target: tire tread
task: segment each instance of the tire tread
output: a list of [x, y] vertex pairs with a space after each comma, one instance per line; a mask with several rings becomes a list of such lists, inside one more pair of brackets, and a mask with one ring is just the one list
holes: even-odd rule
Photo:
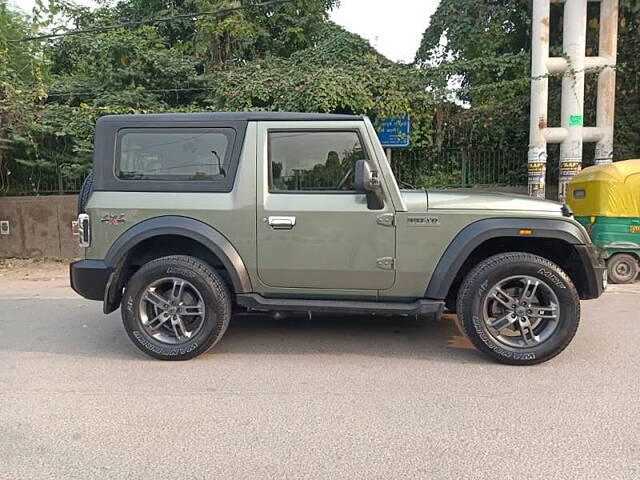
[[[579, 295], [576, 288], [568, 275], [557, 265], [547, 259], [534, 254], [522, 252], [509, 252], [492, 256], [482, 261], [472, 269], [462, 282], [457, 299], [456, 305], [459, 318], [457, 322], [462, 332], [474, 345], [480, 351], [504, 363], [515, 365], [531, 365], [548, 361], [562, 352], [572, 340], [577, 330], [581, 313]], [[511, 264], [516, 262], [532, 262], [549, 268], [562, 277], [574, 301], [576, 312], [576, 322], [571, 332], [555, 350], [550, 354], [532, 361], [516, 360], [512, 358], [500, 357], [488, 347], [481, 340], [470, 328], [463, 315], [464, 305], [477, 290], [479, 279], [489, 271], [506, 264]]]
[[[147, 271], [161, 265], [165, 266], [169, 264], [186, 267], [193, 270], [197, 271], [212, 290], [216, 298], [221, 299], [220, 304], [221, 311], [218, 316], [220, 321], [216, 324], [213, 336], [212, 334], [203, 345], [190, 352], [175, 358], [170, 358], [145, 349], [133, 338], [127, 327], [127, 332], [136, 345], [146, 353], [156, 358], [164, 360], [187, 360], [204, 353], [208, 351], [216, 345], [221, 339], [227, 330], [229, 325], [232, 311], [232, 307], [231, 296], [227, 287], [220, 275], [216, 272], [214, 268], [197, 258], [184, 255], [171, 255], [173, 256], [162, 257], [151, 261], [142, 266], [134, 276], [141, 272], [141, 276]], [[125, 311], [124, 304], [122, 310], [124, 319]], [[128, 297], [126, 291], [123, 300]]]

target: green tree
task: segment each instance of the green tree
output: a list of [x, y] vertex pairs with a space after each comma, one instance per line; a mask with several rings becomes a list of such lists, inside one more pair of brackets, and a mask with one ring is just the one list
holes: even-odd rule
[[28, 44], [14, 44], [9, 41], [26, 35], [29, 30], [29, 25], [27, 20], [24, 16], [8, 7], [6, 0], [0, 0], [0, 80], [3, 84], [21, 81], [26, 82], [32, 80], [32, 67], [33, 57]]
[[[528, 123], [528, 104], [530, 61], [530, 2], [526, 0], [442, 0], [432, 18], [416, 55], [416, 62], [424, 72], [430, 84], [440, 99], [436, 119], [437, 143], [452, 145], [488, 144], [505, 146], [526, 143]], [[448, 91], [453, 87], [455, 92]]]
[[[254, 109], [366, 113], [376, 116], [404, 113], [413, 109], [423, 117], [428, 117], [429, 96], [424, 91], [424, 82], [415, 68], [396, 65], [380, 56], [368, 43], [328, 22], [327, 11], [337, 4], [337, 0], [297, 0], [291, 3], [245, 10], [221, 17], [204, 17], [111, 30], [107, 32], [65, 37], [34, 45], [39, 47], [38, 59], [47, 69], [47, 90], [41, 95], [16, 97], [11, 106], [14, 122], [11, 134], [14, 170], [28, 171], [30, 176], [75, 175], [90, 168], [94, 122], [99, 116], [112, 113]], [[140, 21], [194, 11], [212, 11], [241, 5], [239, 1], [205, 0], [165, 2], [132, 0], [111, 5], [107, 3], [93, 10], [71, 4], [56, 4], [55, 9], [41, 12], [42, 19], [53, 13], [65, 16], [76, 29], [94, 29], [124, 22]], [[23, 92], [32, 92], [25, 82]]]
[[[621, 0], [620, 6], [618, 53], [618, 65], [616, 93], [617, 98], [616, 105], [616, 115], [614, 145], [614, 156], [619, 159], [640, 158], [640, 131], [638, 127], [640, 123], [640, 59], [638, 55], [640, 48], [640, 3], [634, 0]], [[592, 23], [591, 27], [594, 28], [598, 25]]]
[[364, 114], [371, 116], [374, 121], [383, 117], [411, 114], [414, 120], [415, 142], [428, 145], [431, 117], [432, 95], [427, 91], [423, 76], [414, 67], [396, 64], [388, 60], [375, 51], [368, 42], [334, 24], [328, 23], [321, 39], [312, 46], [294, 53], [287, 58], [269, 57], [218, 73], [213, 80], [212, 90], [208, 99], [213, 110], [262, 110], [307, 111]]
[[[435, 114], [438, 122], [457, 125], [455, 141], [478, 145], [517, 145], [526, 146], [528, 142], [531, 25], [531, 2], [526, 0], [442, 0], [427, 29], [415, 61], [425, 72], [434, 90], [441, 91], [454, 84], [457, 89], [455, 97], [465, 108], [455, 108], [443, 101]], [[637, 78], [640, 64], [637, 53], [640, 48], [640, 4], [635, 0], [621, 0], [619, 21], [616, 131], [614, 151], [616, 158], [640, 157], [640, 135], [637, 128], [640, 112], [640, 101]], [[589, 3], [587, 41], [587, 55], [598, 55], [599, 7], [598, 3]], [[553, 4], [551, 11], [551, 55], [562, 56], [562, 4]], [[585, 99], [585, 121], [592, 125], [595, 121], [596, 76], [588, 74]], [[550, 81], [549, 110], [549, 124], [554, 125], [560, 122], [560, 81]], [[586, 146], [584, 157], [587, 161], [593, 156], [593, 146]], [[443, 129], [436, 124], [436, 132]]]
[[[7, 166], [11, 143], [11, 125], [14, 112], [11, 105], [17, 97], [21, 97], [20, 84], [36, 85], [36, 80], [40, 77], [38, 68], [32, 49], [27, 44], [13, 44], [10, 40], [24, 36], [29, 32], [29, 22], [21, 13], [11, 10], [8, 6], [6, 0], [0, 0], [0, 191], [6, 190], [8, 186]], [[38, 94], [41, 89], [37, 89]]]

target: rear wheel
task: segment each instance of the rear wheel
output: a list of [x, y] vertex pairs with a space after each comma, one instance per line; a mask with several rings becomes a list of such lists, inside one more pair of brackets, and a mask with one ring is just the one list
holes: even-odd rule
[[616, 254], [607, 261], [608, 273], [608, 278], [611, 283], [618, 284], [624, 284], [633, 283], [638, 276], [639, 270], [640, 269], [637, 258], [630, 254]]
[[580, 305], [577, 291], [568, 276], [554, 263], [535, 255], [517, 252], [497, 255], [483, 261], [470, 272], [463, 282], [457, 300], [457, 309], [462, 330], [479, 350], [499, 362], [518, 365], [531, 365], [549, 360], [564, 350], [574, 337], [580, 318]]
[[151, 261], [139, 269], [128, 282], [122, 302], [122, 315], [125, 328], [133, 343], [146, 354], [162, 360], [187, 360], [205, 352], [220, 340], [228, 327], [232, 309], [229, 291], [220, 276], [210, 266], [196, 258], [185, 256], [170, 256]]

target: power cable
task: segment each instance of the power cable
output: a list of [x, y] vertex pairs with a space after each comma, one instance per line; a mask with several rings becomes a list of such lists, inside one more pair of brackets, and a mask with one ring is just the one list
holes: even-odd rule
[[225, 16], [238, 11], [287, 3], [291, 3], [296, 0], [269, 0], [264, 2], [255, 4], [251, 4], [213, 11], [194, 12], [175, 15], [167, 17], [128, 22], [125, 22], [120, 24], [88, 29], [75, 30], [62, 33], [25, 37], [18, 39], [8, 39], [8, 43], [19, 43], [31, 41], [65, 37], [70, 36], [98, 33], [102, 33], [115, 30], [122, 28], [128, 28], [151, 24], [169, 22], [178, 19], [193, 19], [205, 16]]

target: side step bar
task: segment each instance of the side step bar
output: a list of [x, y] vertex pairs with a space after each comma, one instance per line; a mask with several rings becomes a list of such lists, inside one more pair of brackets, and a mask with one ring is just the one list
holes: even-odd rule
[[266, 298], [256, 294], [238, 294], [237, 303], [241, 306], [252, 310], [269, 311], [332, 313], [346, 313], [406, 315], [428, 314], [432, 313], [441, 314], [444, 308], [444, 302], [440, 301], [421, 299], [409, 303], [362, 301], [345, 301], [310, 299], [298, 299]]

